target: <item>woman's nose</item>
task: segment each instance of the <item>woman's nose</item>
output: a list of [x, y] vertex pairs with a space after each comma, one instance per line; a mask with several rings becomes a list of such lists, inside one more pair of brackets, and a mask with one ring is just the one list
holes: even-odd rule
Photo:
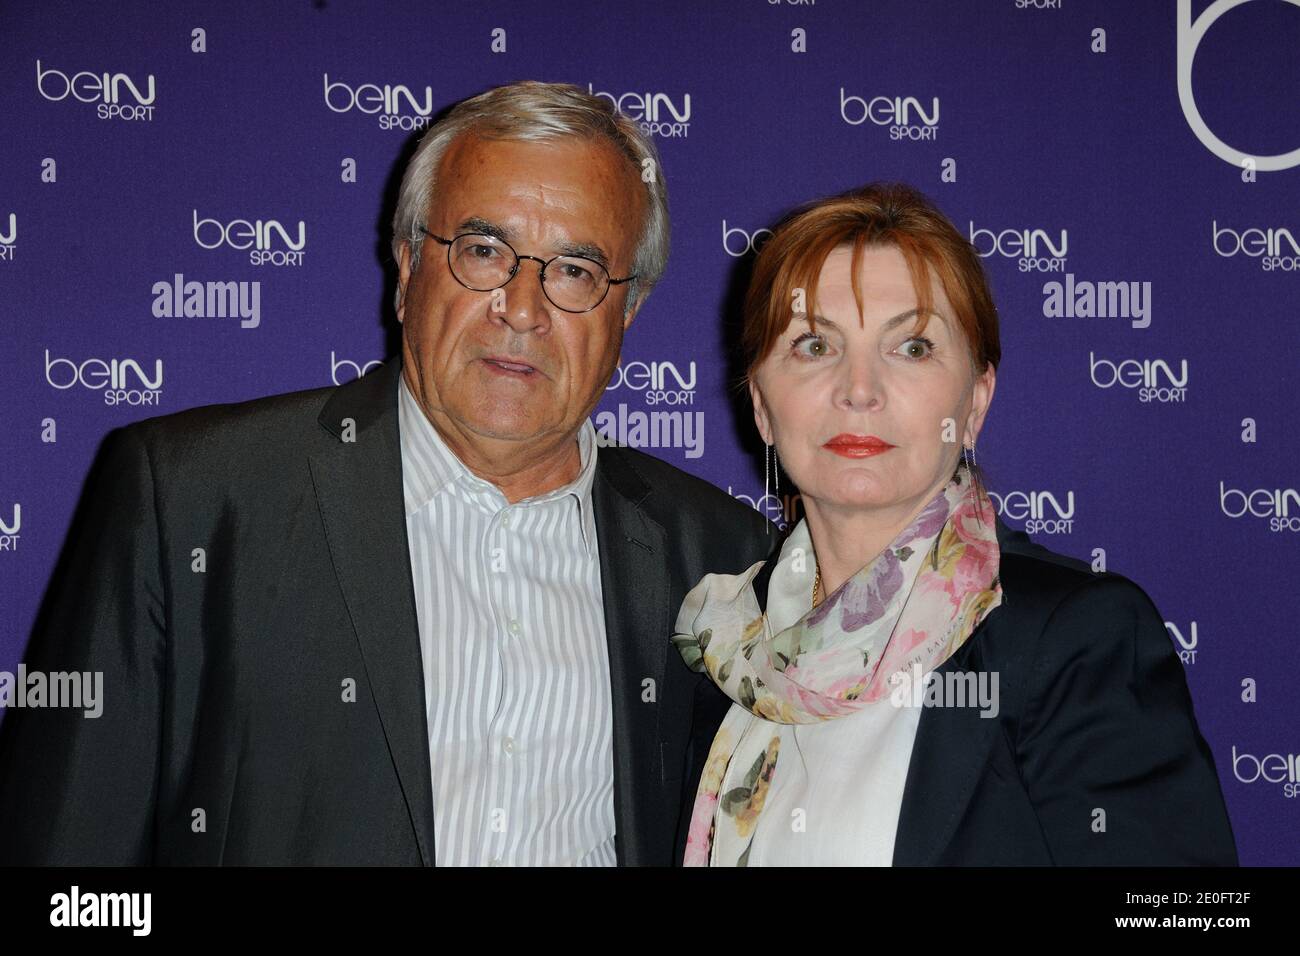
[[840, 379], [837, 384], [834, 397], [836, 405], [845, 409], [858, 410], [877, 408], [883, 404], [883, 395], [881, 377], [878, 370], [868, 358], [855, 358], [842, 363]]

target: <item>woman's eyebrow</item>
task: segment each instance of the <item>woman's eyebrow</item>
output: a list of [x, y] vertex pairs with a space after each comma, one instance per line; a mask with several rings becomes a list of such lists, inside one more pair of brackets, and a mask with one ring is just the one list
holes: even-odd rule
[[[884, 323], [882, 331], [887, 331], [922, 313], [923, 309], [913, 308], [892, 317]], [[820, 315], [809, 316], [801, 315], [801, 319], [810, 325], [814, 322], [819, 325], [823, 325], [836, 330], [840, 328], [834, 321]], [[946, 320], [942, 314], [934, 310], [930, 310], [930, 314], [946, 322]]]

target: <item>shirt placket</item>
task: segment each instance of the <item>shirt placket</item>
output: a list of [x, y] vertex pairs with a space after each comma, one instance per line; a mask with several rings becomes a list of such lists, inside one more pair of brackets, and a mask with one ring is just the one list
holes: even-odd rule
[[514, 831], [525, 823], [518, 815], [523, 809], [516, 804], [511, 784], [514, 777], [512, 763], [516, 760], [519, 747], [514, 726], [515, 713], [512, 703], [516, 698], [520, 676], [510, 668], [509, 644], [522, 635], [523, 627], [519, 579], [510, 572], [512, 563], [518, 560], [518, 549], [514, 542], [514, 528], [518, 508], [505, 503], [499, 494], [480, 490], [475, 504], [489, 514], [481, 555], [493, 619], [492, 647], [493, 687], [497, 690], [487, 701], [490, 712], [487, 722], [486, 758], [489, 798], [485, 822], [485, 857], [489, 867], [509, 864]]

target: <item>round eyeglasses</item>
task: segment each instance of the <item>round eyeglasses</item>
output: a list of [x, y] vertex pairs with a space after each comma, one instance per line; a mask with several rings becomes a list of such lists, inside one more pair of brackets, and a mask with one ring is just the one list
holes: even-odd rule
[[546, 260], [533, 256], [519, 256], [507, 242], [497, 237], [478, 233], [461, 234], [451, 239], [441, 237], [420, 226], [420, 232], [446, 247], [449, 269], [460, 284], [474, 291], [492, 291], [509, 283], [518, 272], [521, 259], [529, 259], [541, 264], [540, 279], [545, 297], [558, 308], [568, 313], [584, 313], [596, 308], [606, 296], [610, 286], [622, 284], [637, 278], [636, 274], [614, 280], [599, 262], [583, 256], [563, 255]]

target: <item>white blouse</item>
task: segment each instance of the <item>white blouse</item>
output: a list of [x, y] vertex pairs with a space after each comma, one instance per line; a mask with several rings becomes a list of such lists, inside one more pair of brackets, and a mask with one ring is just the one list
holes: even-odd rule
[[[763, 732], [780, 738], [779, 762], [756, 825], [748, 860], [748, 866], [890, 866], [906, 776], [923, 707], [896, 706], [887, 696], [848, 716], [814, 724], [790, 725], [763, 721]], [[802, 520], [787, 540], [770, 579], [766, 607], [773, 634], [794, 624], [811, 609], [815, 564], [809, 532]]]

